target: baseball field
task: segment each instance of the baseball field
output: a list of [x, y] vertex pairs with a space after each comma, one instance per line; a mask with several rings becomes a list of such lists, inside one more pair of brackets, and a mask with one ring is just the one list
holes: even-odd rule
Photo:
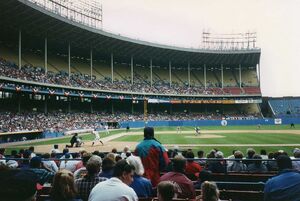
[[[177, 131], [177, 127], [155, 127], [155, 138], [165, 145], [166, 148], [171, 149], [178, 146], [182, 150], [191, 148], [195, 153], [199, 150], [204, 150], [207, 154], [213, 147], [224, 152], [225, 156], [230, 155], [233, 150], [239, 150], [245, 153], [247, 148], [252, 147], [258, 152], [262, 149], [268, 150], [267, 152], [283, 150], [292, 156], [292, 150], [297, 147], [300, 147], [300, 125], [295, 125], [295, 128], [292, 128], [288, 125], [278, 125], [264, 126], [257, 127], [259, 126], [214, 126], [200, 127], [200, 134], [196, 135], [194, 127], [180, 127], [180, 131]], [[133, 151], [137, 143], [143, 140], [143, 128], [131, 129], [128, 132], [123, 129], [114, 130], [107, 134], [100, 132], [101, 139], [104, 143], [104, 146], [97, 142], [95, 146], [91, 146], [94, 135], [90, 134], [80, 134], [84, 143], [81, 148], [71, 148], [71, 151], [76, 151], [80, 149], [85, 149], [90, 152], [97, 150], [105, 152], [109, 152], [113, 148], [117, 148], [118, 152], [123, 150], [124, 146], [129, 146]], [[7, 153], [14, 149], [28, 148], [30, 146], [35, 146], [35, 151], [39, 153], [49, 152], [53, 146], [53, 144], [58, 144], [60, 149], [64, 148], [66, 144], [69, 144], [70, 136], [64, 136], [64, 137], [52, 139], [45, 139], [36, 141], [20, 142], [7, 144], [3, 144], [2, 147], [5, 147]]]

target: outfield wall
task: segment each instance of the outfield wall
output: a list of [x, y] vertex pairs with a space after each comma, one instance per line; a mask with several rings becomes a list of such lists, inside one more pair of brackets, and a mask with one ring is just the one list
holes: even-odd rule
[[121, 128], [125, 128], [128, 126], [131, 128], [145, 127], [143, 126], [147, 125], [152, 127], [163, 126], [215, 126], [220, 126], [223, 124], [221, 123], [229, 125], [227, 126], [242, 125], [273, 125], [277, 124], [275, 122], [283, 124], [289, 124], [293, 123], [296, 124], [300, 124], [300, 118], [283, 118], [279, 119], [269, 118], [265, 118], [265, 119], [243, 120], [226, 120], [226, 123], [222, 120], [197, 120], [193, 121], [189, 120], [185, 121], [150, 121], [145, 123], [144, 121], [130, 121], [120, 122], [120, 123]]

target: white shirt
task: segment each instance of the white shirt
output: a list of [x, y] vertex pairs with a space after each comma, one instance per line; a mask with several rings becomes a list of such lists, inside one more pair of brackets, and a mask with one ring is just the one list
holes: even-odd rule
[[58, 171], [58, 167], [56, 163], [52, 160], [48, 160], [50, 161], [43, 161], [43, 164], [53, 172], [56, 173]]
[[68, 161], [62, 160], [60, 164], [60, 169], [66, 169], [72, 172], [75, 172], [77, 163], [81, 162], [80, 161], [74, 160], [66, 160]]
[[99, 139], [100, 138], [99, 133], [98, 131], [93, 131], [92, 133], [94, 134], [96, 139]]
[[92, 190], [89, 197], [88, 201], [138, 201], [138, 199], [137, 195], [133, 189], [124, 183], [119, 179], [115, 177], [114, 177], [110, 179], [109, 180], [98, 183]]

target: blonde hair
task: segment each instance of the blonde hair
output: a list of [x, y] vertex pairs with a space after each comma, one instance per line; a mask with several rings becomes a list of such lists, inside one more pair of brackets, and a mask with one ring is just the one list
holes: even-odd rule
[[206, 181], [201, 185], [202, 195], [202, 200], [205, 201], [218, 201], [219, 197], [219, 191], [215, 183], [213, 182]]
[[65, 169], [64, 169], [57, 172], [54, 177], [51, 192], [51, 200], [55, 201], [58, 200], [67, 200], [75, 198], [77, 193], [74, 182], [74, 178], [73, 173]]

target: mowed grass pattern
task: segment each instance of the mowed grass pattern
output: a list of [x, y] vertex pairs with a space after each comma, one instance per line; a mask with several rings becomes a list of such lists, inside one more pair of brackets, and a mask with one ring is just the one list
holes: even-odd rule
[[[281, 133], [262, 133], [264, 134], [258, 133], [232, 133], [212, 134], [214, 135], [223, 136], [220, 138], [193, 138], [195, 134], [191, 133], [192, 134], [156, 134], [155, 137], [158, 140], [163, 144], [300, 144], [300, 135], [295, 134]], [[118, 138], [113, 141], [132, 141], [134, 142], [141, 141], [143, 138], [142, 132], [141, 135], [129, 135]], [[205, 133], [200, 135], [206, 135]]]

